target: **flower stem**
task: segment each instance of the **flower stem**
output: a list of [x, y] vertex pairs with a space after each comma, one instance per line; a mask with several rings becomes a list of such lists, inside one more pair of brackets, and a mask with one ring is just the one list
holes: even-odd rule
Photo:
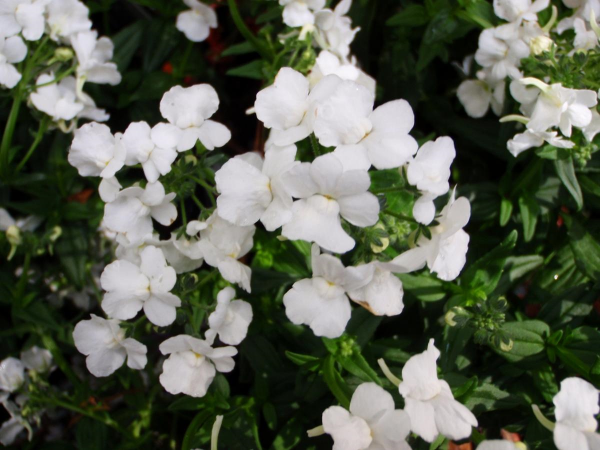
[[16, 94], [14, 98], [8, 118], [5, 127], [0, 146], [0, 176], [3, 180], [7, 180], [10, 175], [9, 165], [10, 163], [10, 150], [12, 142], [12, 139], [16, 125], [20, 107], [23, 99], [23, 93], [20, 87], [17, 87]]
[[211, 450], [218, 450], [218, 439], [219, 433], [223, 419], [223, 415], [217, 415], [211, 431]]
[[379, 366], [386, 377], [390, 382], [396, 386], [400, 386], [401, 380], [393, 374], [385, 362], [384, 359], [381, 358], [377, 360]]
[[270, 50], [261, 43], [259, 39], [248, 29], [241, 16], [235, 0], [228, 0], [228, 4], [231, 16], [237, 28], [244, 37], [264, 59], [270, 62], [274, 60], [274, 56]]
[[316, 437], [325, 434], [325, 433], [323, 425], [321, 425], [307, 431], [308, 438], [309, 437]]
[[15, 173], [18, 173], [24, 166], [33, 153], [40, 143], [47, 128], [49, 123], [50, 117], [45, 115], [40, 123], [40, 124], [34, 140], [28, 151], [25, 156], [18, 165], [15, 170]]
[[534, 404], [532, 407], [533, 412], [536, 418], [540, 423], [540, 424], [546, 428], [550, 431], [553, 431], [555, 427], [555, 424], [545, 417], [538, 406]]

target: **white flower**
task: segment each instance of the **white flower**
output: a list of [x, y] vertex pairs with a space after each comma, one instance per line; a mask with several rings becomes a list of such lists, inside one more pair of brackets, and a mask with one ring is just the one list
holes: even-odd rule
[[338, 56], [326, 50], [322, 50], [316, 59], [315, 64], [308, 75], [308, 79], [312, 89], [321, 79], [328, 75], [336, 75], [343, 80], [347, 80], [354, 81], [368, 89], [371, 94], [375, 97], [376, 83], [374, 79], [357, 67], [355, 61], [349, 62], [342, 61]]
[[217, 111], [219, 104], [219, 98], [213, 87], [207, 84], [202, 84], [184, 88], [176, 85], [163, 95], [160, 104], [160, 111], [163, 117], [171, 123], [183, 130], [177, 148], [179, 152], [191, 149], [198, 139], [209, 150], [225, 145], [231, 139], [231, 133], [228, 128], [221, 124], [208, 119]]
[[313, 25], [315, 21], [314, 13], [320, 11], [325, 5], [325, 0], [279, 0], [280, 5], [284, 6], [283, 13], [283, 20], [285, 24], [291, 27], [301, 27], [307, 25]]
[[197, 42], [204, 41], [208, 36], [211, 28], [215, 28], [218, 26], [217, 21], [217, 15], [213, 9], [197, 0], [183, 0], [186, 5], [192, 9], [185, 11], [178, 14], [176, 22], [176, 26], [179, 31], [183, 32], [190, 41]]
[[132, 122], [123, 134], [122, 143], [126, 151], [127, 157], [125, 163], [128, 165], [133, 165], [141, 163], [146, 179], [151, 183], [156, 182], [161, 175], [165, 175], [171, 171], [171, 167], [177, 156], [177, 152], [176, 148], [181, 135], [181, 130], [177, 127], [171, 124], [159, 123], [152, 128], [145, 122]]
[[505, 440], [486, 440], [477, 445], [477, 450], [520, 450], [513, 442]]
[[333, 74], [328, 77], [335, 81], [335, 86], [330, 95], [318, 103], [314, 123], [314, 133], [324, 147], [336, 146], [336, 153], [342, 160], [346, 169], [368, 169], [371, 164], [378, 169], [396, 168], [404, 164], [416, 153], [418, 146], [415, 140], [408, 134], [414, 125], [414, 116], [411, 106], [404, 100], [390, 101], [373, 110], [374, 98], [367, 88], [352, 81], [344, 81]]
[[23, 61], [27, 53], [27, 48], [21, 37], [17, 36], [14, 36], [7, 38], [0, 36], [0, 85], [4, 86], [10, 89], [17, 85], [21, 79], [21, 75], [14, 66], [13, 64]]
[[396, 409], [392, 395], [374, 383], [363, 383], [354, 391], [350, 405], [349, 412], [338, 406], [329, 407], [323, 413], [322, 419], [324, 431], [332, 436], [334, 443], [333, 450], [411, 450], [406, 440], [410, 432], [410, 420], [407, 413], [400, 409]]
[[592, 11], [595, 13], [595, 18], [600, 17], [600, 2], [597, 0], [563, 0], [563, 2], [567, 7], [576, 9], [575, 13], [569, 17], [564, 18], [556, 25], [556, 30], [560, 35], [566, 30], [574, 28], [575, 20], [580, 18], [589, 23]]
[[285, 174], [293, 167], [298, 164], [295, 160], [296, 150], [295, 144], [284, 148], [272, 148], [266, 152], [264, 160], [256, 153], [248, 153], [234, 157], [222, 166], [215, 174], [216, 187], [220, 194], [217, 200], [217, 211], [220, 216], [238, 226], [245, 226], [255, 224], [259, 219], [268, 231], [273, 231], [288, 222], [291, 218], [292, 198], [286, 188]]
[[27, 40], [32, 41], [36, 41], [40, 39], [44, 31], [45, 20], [44, 19], [45, 6], [46, 0], [3, 0], [0, 4], [0, 23], [2, 27], [2, 32], [4, 36], [9, 37], [21, 32], [22, 36]]
[[588, 50], [596, 48], [598, 45], [598, 37], [593, 30], [588, 30], [586, 26], [586, 22], [581, 18], [577, 18], [574, 20], [575, 38], [573, 44], [575, 50]]
[[37, 86], [35, 91], [30, 94], [30, 99], [36, 109], [52, 117], [54, 121], [64, 120], [68, 121], [74, 119], [78, 114], [82, 112], [85, 106], [76, 96], [75, 88], [75, 79], [72, 77], [66, 77], [57, 83], [53, 73], [39, 75], [36, 83]]
[[464, 196], [454, 200], [454, 191], [449, 202], [442, 211], [438, 219], [439, 225], [430, 229], [432, 236], [431, 241], [424, 236], [419, 237], [416, 247], [403, 253], [392, 260], [388, 268], [397, 273], [406, 273], [421, 269], [427, 264], [431, 272], [437, 273], [438, 278], [447, 281], [454, 280], [460, 273], [466, 261], [466, 253], [468, 248], [469, 236], [462, 228], [468, 223], [470, 216], [470, 203]]
[[591, 143], [596, 135], [596, 134], [600, 132], [600, 115], [594, 107], [591, 111], [592, 113], [592, 119], [589, 125], [585, 126], [582, 130], [586, 139]]
[[531, 114], [531, 118], [526, 127], [534, 132], [543, 132], [552, 127], [558, 126], [564, 136], [571, 137], [572, 127], [583, 128], [590, 124], [592, 117], [591, 108], [597, 104], [597, 92], [590, 90], [578, 90], [563, 87], [560, 83], [549, 85], [534, 78], [524, 78], [519, 81], [525, 85], [532, 85], [540, 90]]
[[516, 135], [507, 142], [507, 147], [511, 154], [516, 157], [522, 152], [534, 147], [539, 147], [547, 143], [555, 147], [562, 148], [573, 148], [575, 144], [568, 140], [562, 139], [556, 131], [548, 132], [537, 132], [530, 130], [525, 130], [525, 132]]
[[458, 440], [466, 438], [471, 435], [471, 428], [477, 426], [477, 421], [474, 415], [463, 405], [454, 399], [448, 383], [443, 380], [439, 380], [437, 376], [436, 361], [441, 353], [434, 345], [434, 340], [430, 339], [427, 350], [410, 358], [402, 369], [402, 381], [399, 386], [399, 390], [405, 401], [405, 411], [409, 414], [412, 431], [428, 442], [433, 442], [440, 433], [451, 440]]
[[331, 153], [317, 157], [312, 163], [302, 163], [288, 172], [287, 181], [287, 189], [294, 197], [301, 198], [292, 205], [292, 220], [283, 226], [282, 235], [294, 241], [299, 239], [317, 243], [324, 249], [341, 254], [352, 249], [355, 244], [354, 239], [345, 232], [341, 225], [340, 216], [355, 226], [364, 227], [373, 225], [377, 222], [379, 214], [379, 203], [376, 197], [368, 191], [371, 179], [365, 170], [356, 170], [344, 171], [344, 167], [335, 154]]
[[521, 39], [513, 39], [506, 41], [499, 36], [498, 30], [494, 28], [490, 28], [482, 31], [479, 37], [479, 47], [475, 54], [475, 59], [478, 64], [485, 68], [490, 68], [492, 79], [500, 81], [504, 79], [508, 76], [514, 79], [518, 79], [523, 77], [518, 69], [521, 59], [526, 58], [530, 52], [529, 46]]
[[84, 125], [75, 131], [73, 140], [68, 155], [68, 162], [77, 169], [80, 176], [98, 176], [104, 178], [112, 178], [124, 165], [126, 153], [119, 137], [114, 137], [108, 126], [93, 122]]
[[0, 208], [0, 231], [6, 231], [12, 226], [16, 227], [21, 231], [33, 231], [39, 226], [43, 219], [37, 216], [30, 215], [24, 218], [19, 219], [15, 220], [4, 208]]
[[201, 266], [204, 260], [199, 241], [195, 240], [187, 240], [184, 235], [178, 239], [174, 233], [169, 241], [160, 241], [159, 245], [163, 252], [169, 264], [175, 269], [177, 274], [183, 273], [195, 270]]
[[52, 362], [52, 357], [51, 353], [47, 349], [43, 349], [36, 346], [34, 346], [29, 349], [21, 353], [20, 358], [25, 368], [29, 370], [41, 373], [47, 372], [51, 368]]
[[235, 296], [235, 290], [230, 287], [226, 287], [219, 292], [217, 296], [217, 305], [215, 310], [208, 318], [209, 328], [206, 332], [206, 340], [212, 344], [217, 334], [223, 343], [230, 345], [238, 345], [243, 341], [247, 334], [249, 325], [252, 320], [253, 314], [251, 305], [247, 302], [239, 299], [233, 300]]
[[74, 34], [82, 31], [86, 31], [91, 28], [92, 24], [89, 18], [89, 10], [83, 3], [77, 0], [51, 0], [47, 6], [47, 21], [50, 31], [50, 36], [53, 40], [57, 40], [61, 39], [69, 42], [69, 38]]
[[350, 53], [350, 45], [360, 28], [352, 29], [352, 23], [350, 18], [346, 16], [352, 4], [352, 0], [341, 0], [336, 6], [333, 11], [327, 8], [320, 11], [315, 14], [316, 36], [317, 40], [323, 48], [336, 54], [345, 61]]
[[19, 389], [23, 384], [25, 380], [24, 365], [19, 359], [12, 357], [8, 357], [0, 362], [0, 391], [5, 391], [11, 393]]
[[113, 231], [125, 234], [129, 241], [133, 243], [142, 239], [153, 231], [152, 218], [162, 225], [167, 226], [171, 225], [177, 217], [177, 209], [171, 202], [175, 197], [175, 193], [166, 194], [163, 185], [158, 181], [154, 183], [148, 183], [145, 189], [138, 187], [130, 187], [119, 192], [115, 200], [105, 205], [104, 222], [106, 227]]
[[73, 333], [74, 344], [79, 352], [87, 356], [86, 365], [91, 374], [97, 377], [109, 376], [122, 366], [126, 358], [128, 367], [137, 370], [143, 369], [147, 362], [147, 347], [133, 338], [126, 338], [124, 330], [120, 328], [118, 320], [112, 319], [106, 320], [91, 313], [91, 319], [80, 321], [75, 327]]
[[404, 307], [403, 300], [403, 294], [404, 294], [402, 282], [386, 268], [384, 264], [374, 262], [369, 264], [374, 267], [371, 280], [360, 288], [349, 291], [348, 295], [350, 299], [359, 304], [375, 315], [395, 316], [401, 313]]
[[506, 83], [502, 80], [498, 82], [492, 83], [491, 76], [486, 76], [486, 71], [477, 72], [478, 80], [465, 80], [458, 86], [457, 95], [466, 112], [470, 117], [479, 118], [484, 117], [490, 107], [495, 115], [501, 115], [504, 104]]
[[[253, 247], [253, 236], [256, 230], [254, 226], [237, 226], [219, 217], [216, 211], [203, 223], [198, 223], [203, 228], [200, 232], [200, 248], [206, 263], [213, 267], [217, 267], [223, 278], [229, 282], [239, 284], [245, 291], [250, 292], [251, 269], [237, 260], [245, 256]], [[188, 234], [192, 235], [198, 232], [190, 229], [195, 223], [191, 222], [188, 225]]]
[[94, 83], [115, 85], [120, 83], [121, 76], [115, 63], [109, 62], [113, 56], [114, 45], [108, 37], [102, 37], [98, 40], [98, 34], [96, 30], [79, 32], [71, 37], [71, 43], [76, 54], [78, 63], [77, 70], [78, 92], [86, 81]]
[[174, 269], [167, 265], [163, 252], [158, 248], [153, 246], [147, 246], [140, 253], [141, 262], [139, 266], [125, 260], [118, 260], [106, 266], [101, 276], [101, 286], [106, 292], [101, 305], [103, 310], [110, 316], [120, 320], [127, 320], [133, 318], [142, 308], [150, 322], [158, 326], [167, 326], [174, 322], [176, 315], [176, 307], [181, 306], [181, 300], [170, 292], [176, 284], [176, 273]]
[[549, 4], [549, 0], [536, 0], [532, 2], [532, 0], [494, 0], [493, 5], [496, 16], [509, 22], [515, 22], [519, 23], [524, 20], [529, 21], [537, 21], [537, 13], [547, 8]]
[[[422, 146], [415, 157], [410, 163], [407, 170], [407, 174], [408, 182], [419, 189], [425, 198], [422, 202], [417, 201], [413, 210], [413, 215], [417, 221], [424, 224], [428, 224], [433, 220], [435, 213], [435, 207], [433, 204], [433, 199], [448, 192], [449, 188], [450, 166], [455, 157], [456, 153], [452, 139], [448, 137], [441, 137], [433, 141], [429, 141]], [[423, 213], [425, 209], [427, 212]]]
[[160, 377], [160, 382], [166, 391], [174, 395], [181, 393], [195, 397], [204, 397], [217, 371], [224, 373], [232, 371], [235, 363], [232, 357], [237, 354], [237, 350], [233, 347], [212, 348], [206, 341], [185, 335], [180, 335], [168, 339], [162, 343], [159, 348], [162, 354], [171, 356], [163, 363], [163, 371]]
[[555, 410], [556, 424], [554, 430], [554, 442], [559, 450], [594, 450], [600, 448], [600, 435], [595, 432], [598, 425], [595, 416], [600, 412], [600, 408], [598, 404], [599, 392], [592, 384], [580, 378], [570, 377], [562, 381], [560, 391], [553, 399]]
[[286, 310], [286, 314], [292, 323], [308, 325], [316, 335], [331, 338], [335, 338], [341, 336], [351, 315], [351, 307], [346, 292], [358, 290], [372, 279], [374, 266], [370, 265], [345, 268], [339, 259], [331, 255], [319, 253], [319, 247], [313, 243], [312, 250], [312, 263], [313, 277], [295, 282], [291, 289], [284, 295], [283, 300]]
[[[27, 430], [28, 438], [30, 442], [33, 436], [33, 431], [28, 421], [19, 414], [21, 408], [11, 401], [8, 400], [8, 395], [4, 394], [0, 394], [0, 404], [2, 404], [10, 416], [10, 419], [4, 422], [0, 428], [0, 443], [5, 446], [11, 446], [17, 437], [23, 430]], [[17, 398], [17, 402], [19, 402], [19, 398]]]

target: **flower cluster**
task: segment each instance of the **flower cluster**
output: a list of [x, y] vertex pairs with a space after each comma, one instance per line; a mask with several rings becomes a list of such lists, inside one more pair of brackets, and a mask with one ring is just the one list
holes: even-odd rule
[[[29, 99], [34, 108], [50, 117], [64, 132], [75, 128], [77, 119], [82, 118], [105, 122], [109, 116], [104, 110], [97, 108], [92, 98], [82, 90], [86, 82], [116, 85], [122, 80], [115, 63], [111, 62], [113, 54], [113, 42], [107, 37], [98, 37], [97, 31], [93, 30], [88, 8], [79, 0], [7, 0], [0, 8], [0, 15], [3, 25], [3, 35], [0, 39], [0, 84], [8, 88], [15, 88], [25, 75], [20, 91], [29, 94]], [[35, 80], [30, 79], [37, 65], [45, 67]], [[25, 60], [25, 71], [22, 76], [14, 65]]]
[[478, 49], [474, 56], [474, 61], [483, 68], [476, 73], [477, 80], [467, 80], [462, 82], [457, 91], [458, 97], [470, 116], [475, 118], [484, 117], [490, 106], [496, 115], [501, 115], [503, 111], [507, 78], [511, 95], [520, 105], [519, 109], [522, 115], [508, 115], [500, 121], [516, 121], [525, 125], [525, 130], [515, 135], [507, 144], [508, 150], [516, 157], [523, 151], [548, 144], [556, 148], [570, 149], [576, 145], [571, 139], [574, 128], [580, 129], [589, 143], [600, 130], [600, 116], [596, 109], [598, 98], [596, 91], [566, 87], [560, 82], [548, 84], [549, 78], [543, 80], [528, 76], [520, 70], [523, 59], [548, 53], [552, 57], [559, 48], [551, 37], [551, 33], [562, 34], [565, 30], [574, 28], [575, 36], [570, 54], [596, 49], [599, 43], [595, 18], [600, 9], [597, 2], [564, 2], [567, 7], [577, 8], [573, 15], [565, 18], [555, 25], [558, 10], [554, 6], [552, 16], [543, 27], [539, 25], [537, 14], [549, 6], [549, 0], [541, 1], [494, 0], [494, 11], [497, 16], [508, 22], [494, 28], [485, 29], [480, 36]]

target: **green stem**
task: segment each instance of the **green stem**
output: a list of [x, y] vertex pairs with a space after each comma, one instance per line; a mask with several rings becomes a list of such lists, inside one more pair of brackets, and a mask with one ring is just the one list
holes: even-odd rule
[[184, 228], [187, 227], [187, 217], [183, 197], [180, 197], [180, 204], [181, 212]]
[[370, 191], [374, 194], [388, 193], [399, 192], [403, 192], [401, 191], [408, 192], [414, 194], [414, 192], [410, 189], [403, 187], [391, 187], [389, 188], [383, 188]]
[[201, 211], [207, 209], [200, 201], [196, 196], [194, 193], [191, 197], [192, 199]]
[[82, 390], [83, 386], [81, 381], [73, 371], [63, 355], [55, 340], [51, 336], [47, 334], [43, 334], [41, 337], [44, 347], [49, 350], [61, 371], [64, 373], [74, 386], [77, 391]]
[[192, 41], [188, 41], [188, 43], [181, 63], [179, 69], [179, 76], [183, 77], [184, 76], [188, 61], [192, 51], [194, 43]]
[[10, 163], [10, 150], [12, 142], [12, 139], [16, 125], [20, 107], [23, 100], [23, 93], [20, 87], [18, 85], [16, 92], [6, 124], [0, 147], [0, 176], [3, 180], [7, 180], [10, 175], [9, 165]]
[[50, 116], [44, 116], [41, 121], [33, 143], [32, 144], [29, 149], [25, 156], [15, 169], [15, 173], [19, 172], [27, 162], [37, 147], [40, 143], [47, 128], [50, 120]]
[[418, 223], [416, 220], [410, 217], [400, 214], [393, 212], [387, 209], [383, 211], [386, 214], [394, 217], [398, 219], [403, 220], [414, 223]]
[[30, 252], [26, 253], [21, 276], [17, 284], [16, 295], [15, 294], [16, 299], [19, 304], [23, 305], [23, 299], [28, 279], [28, 274], [30, 265], [31, 257]]
[[38, 85], [32, 86], [32, 91], [38, 89], [38, 88], [48, 86], [59, 82], [66, 77], [72, 74], [75, 70], [75, 66], [72, 66], [67, 70], [54, 78], [53, 80], [46, 83], [43, 83]]
[[191, 178], [195, 181], [205, 189], [213, 207], [214, 206], [216, 205], [215, 197], [214, 197], [213, 193], [215, 189], [211, 186], [205, 181], [197, 177], [193, 177]]
[[252, 32], [248, 29], [241, 16], [235, 0], [228, 0], [228, 3], [231, 16], [237, 28], [244, 37], [264, 59], [270, 62], [275, 58], [271, 51], [262, 44]]
[[318, 142], [317, 141], [316, 137], [313, 132], [310, 136], [310, 140], [314, 155], [317, 157], [321, 155], [320, 147]]

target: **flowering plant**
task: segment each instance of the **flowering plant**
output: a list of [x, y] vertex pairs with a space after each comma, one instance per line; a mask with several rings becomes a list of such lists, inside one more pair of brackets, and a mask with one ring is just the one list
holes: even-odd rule
[[600, 194], [597, 163], [600, 83], [600, 3], [596, 0], [438, 0], [394, 2], [390, 0], [160, 1], [5, 0], [0, 6], [0, 97], [4, 130], [0, 144], [0, 315], [2, 347], [0, 355], [0, 444], [17, 448], [173, 448], [390, 450], [397, 449], [600, 449], [597, 420], [600, 381], [599, 318], [600, 244], [595, 214]]

